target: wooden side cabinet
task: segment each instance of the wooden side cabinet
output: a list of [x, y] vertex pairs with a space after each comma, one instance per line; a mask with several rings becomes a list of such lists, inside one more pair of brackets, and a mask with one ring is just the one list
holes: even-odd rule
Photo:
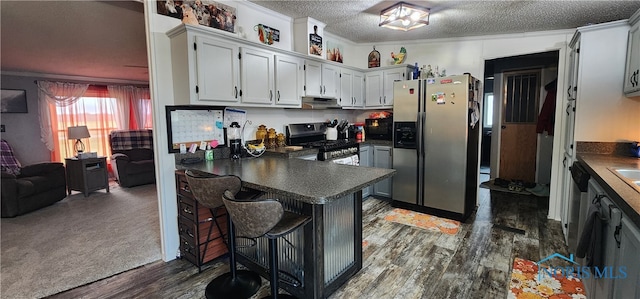
[[180, 256], [186, 259], [200, 269], [202, 265], [228, 252], [224, 241], [227, 231], [227, 215], [226, 210], [223, 206], [216, 211], [218, 224], [219, 224], [224, 235], [221, 236], [212, 217], [211, 210], [199, 204], [197, 200], [193, 197], [185, 177], [184, 170], [177, 170], [175, 173], [176, 178], [178, 213], [178, 225], [180, 241]]
[[102, 189], [106, 189], [109, 193], [109, 186], [107, 170], [106, 157], [98, 157], [96, 158], [88, 158], [84, 159], [70, 158], [65, 159], [67, 179], [67, 183], [68, 195], [73, 190], [82, 192], [86, 198], [90, 192]]

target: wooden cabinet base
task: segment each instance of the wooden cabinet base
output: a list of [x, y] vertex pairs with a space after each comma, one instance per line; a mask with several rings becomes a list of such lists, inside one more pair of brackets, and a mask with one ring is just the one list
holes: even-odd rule
[[[199, 204], [195, 199], [191, 193], [183, 171], [180, 170], [176, 172], [176, 178], [178, 209], [178, 227], [180, 239], [180, 255], [195, 265], [200, 269], [205, 264], [227, 253], [228, 252], [225, 240], [227, 229], [227, 213], [224, 207], [217, 208], [216, 213], [215, 221], [211, 210]], [[221, 229], [223, 234], [219, 234]]]

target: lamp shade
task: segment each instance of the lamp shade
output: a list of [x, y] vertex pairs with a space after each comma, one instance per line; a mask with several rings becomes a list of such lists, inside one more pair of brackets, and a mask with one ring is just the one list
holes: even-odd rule
[[90, 136], [87, 126], [76, 126], [74, 127], [68, 127], [68, 139], [76, 139], [89, 138]]
[[396, 4], [381, 11], [379, 26], [397, 30], [401, 30], [406, 31], [421, 27], [429, 24], [430, 9], [402, 2]]

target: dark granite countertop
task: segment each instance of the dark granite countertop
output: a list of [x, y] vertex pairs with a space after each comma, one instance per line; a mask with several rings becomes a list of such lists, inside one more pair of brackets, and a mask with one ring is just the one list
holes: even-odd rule
[[271, 149], [267, 149], [263, 155], [266, 156], [286, 158], [295, 158], [310, 155], [317, 155], [318, 149], [309, 148], [305, 148], [298, 150], [293, 150], [282, 147]]
[[392, 169], [353, 166], [341, 164], [266, 156], [258, 158], [245, 158], [238, 160], [222, 159], [187, 165], [176, 164], [176, 169], [195, 169], [219, 175], [238, 175], [243, 181], [243, 186], [262, 191], [282, 194], [289, 197], [297, 198], [304, 202], [312, 204], [324, 204], [353, 193], [363, 188], [394, 175], [396, 171]]
[[633, 168], [640, 169], [640, 159], [632, 157], [627, 157], [614, 155], [610, 155], [586, 153], [579, 153], [577, 157], [579, 161], [583, 163], [586, 169], [591, 175], [611, 198], [611, 199], [633, 223], [640, 227], [640, 193], [608, 169], [611, 168]]
[[367, 145], [376, 145], [387, 146], [391, 146], [393, 145], [392, 141], [388, 140], [379, 140], [371, 139], [367, 139], [364, 141], [359, 141], [360, 146]]

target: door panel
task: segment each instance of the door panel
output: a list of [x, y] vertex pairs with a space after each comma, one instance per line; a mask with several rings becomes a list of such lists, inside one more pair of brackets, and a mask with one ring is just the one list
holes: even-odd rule
[[540, 71], [521, 71], [505, 73], [504, 85], [503, 106], [500, 152], [500, 159], [499, 176], [504, 179], [516, 179], [531, 182], [535, 181], [537, 142], [536, 124], [537, 120], [540, 83]]

